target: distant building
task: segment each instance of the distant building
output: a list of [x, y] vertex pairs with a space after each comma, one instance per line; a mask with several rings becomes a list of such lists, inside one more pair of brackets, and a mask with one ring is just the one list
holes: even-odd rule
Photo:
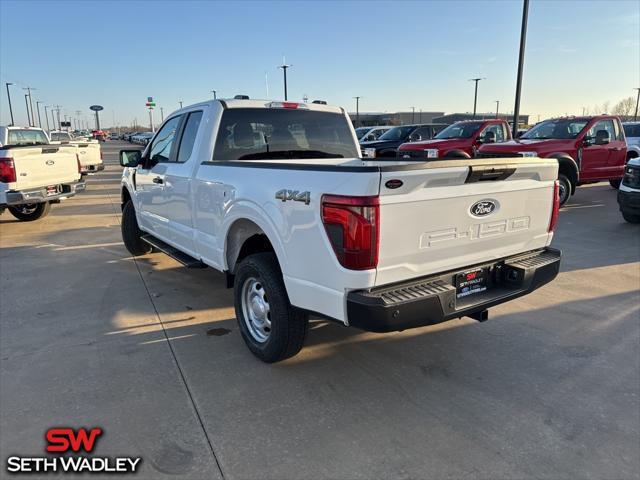
[[395, 112], [391, 113], [387, 112], [361, 112], [359, 115], [359, 124], [357, 124], [357, 116], [355, 112], [349, 112], [349, 116], [356, 127], [361, 126], [394, 125], [403, 125], [415, 123], [435, 123], [434, 118], [444, 115], [444, 112], [430, 112], [411, 111], [407, 112]]
[[[513, 120], [513, 114], [500, 114], [496, 117], [496, 113], [476, 113], [475, 118], [472, 113], [453, 113], [450, 114], [439, 116], [433, 119], [434, 123], [452, 124], [459, 121], [478, 119], [493, 119], [495, 118], [503, 119], [511, 124]], [[524, 125], [529, 125], [529, 115], [519, 114], [519, 124]]]

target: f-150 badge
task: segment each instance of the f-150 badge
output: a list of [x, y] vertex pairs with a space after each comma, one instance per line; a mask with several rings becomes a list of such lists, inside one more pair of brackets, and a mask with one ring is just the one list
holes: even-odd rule
[[282, 189], [275, 193], [275, 198], [283, 202], [290, 201], [304, 202], [307, 206], [310, 202], [310, 192], [308, 191], [300, 192], [296, 190], [292, 190]]

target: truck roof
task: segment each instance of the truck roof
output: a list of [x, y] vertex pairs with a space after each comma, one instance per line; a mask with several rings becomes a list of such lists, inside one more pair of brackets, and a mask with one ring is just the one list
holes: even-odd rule
[[278, 108], [278, 105], [287, 104], [293, 106], [290, 108], [298, 108], [307, 110], [341, 114], [344, 114], [344, 109], [340, 107], [332, 106], [321, 104], [278, 100], [256, 99], [233, 99], [219, 99], [206, 101], [190, 105], [176, 111], [176, 112], [187, 111], [199, 106], [207, 106], [212, 107], [215, 103], [219, 103], [225, 108]]
[[24, 126], [19, 126], [14, 125], [10, 126], [0, 126], [0, 128], [10, 130], [29, 130], [44, 131], [43, 129], [38, 127]]

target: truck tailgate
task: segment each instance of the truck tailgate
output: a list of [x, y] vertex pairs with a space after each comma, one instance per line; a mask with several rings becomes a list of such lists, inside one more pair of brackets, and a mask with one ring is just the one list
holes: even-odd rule
[[101, 147], [98, 141], [82, 142], [75, 141], [70, 143], [73, 145], [76, 145], [79, 158], [80, 162], [83, 167], [89, 165], [97, 165], [102, 163], [101, 152]]
[[552, 235], [548, 231], [553, 205], [554, 183], [557, 176], [557, 161], [553, 159], [501, 159], [438, 161], [396, 170], [392, 168], [382, 169], [380, 192], [380, 242], [376, 285], [383, 285], [440, 272], [461, 268], [546, 246], [550, 243]]
[[73, 182], [79, 179], [76, 155], [76, 147], [68, 145], [47, 145], [45, 146], [12, 147], [2, 155], [13, 158], [16, 172], [16, 182], [8, 185], [9, 189], [16, 190], [21, 190]]

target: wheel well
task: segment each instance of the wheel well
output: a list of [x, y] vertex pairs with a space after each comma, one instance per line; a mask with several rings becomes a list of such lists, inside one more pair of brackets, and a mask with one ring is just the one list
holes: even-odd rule
[[633, 158], [637, 158], [639, 155], [637, 154], [639, 153], [634, 150], [629, 150], [627, 153], [627, 160], [629, 160]]
[[234, 222], [227, 235], [226, 250], [226, 258], [228, 273], [233, 274], [238, 264], [246, 257], [254, 253], [275, 252], [274, 248], [267, 236], [257, 224], [245, 219]]
[[121, 196], [121, 209], [123, 209], [127, 202], [131, 200], [131, 196], [127, 188], [123, 186]]
[[467, 159], [471, 158], [469, 154], [462, 150], [450, 150], [443, 155], [443, 158], [448, 159]]
[[559, 173], [564, 175], [568, 178], [571, 183], [571, 193], [574, 194], [578, 181], [578, 176], [577, 169], [573, 160], [566, 158], [558, 158], [559, 166]]

